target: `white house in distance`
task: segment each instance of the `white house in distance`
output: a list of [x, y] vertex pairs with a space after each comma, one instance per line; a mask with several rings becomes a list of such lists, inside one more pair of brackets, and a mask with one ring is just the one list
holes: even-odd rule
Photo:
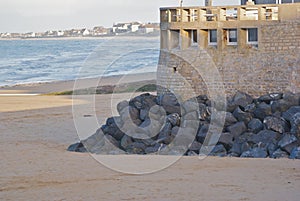
[[130, 27], [131, 30], [129, 31], [133, 32], [137, 32], [139, 29], [141, 25], [141, 23], [137, 22], [132, 22], [129, 27]]
[[130, 23], [116, 23], [118, 24], [114, 24], [112, 28], [112, 32], [115, 33], [125, 33], [129, 31], [129, 29]]
[[159, 30], [159, 24], [157, 23], [150, 23], [142, 25], [140, 27], [140, 32], [142, 33], [146, 33], [146, 34], [155, 32], [155, 31]]
[[64, 36], [64, 31], [57, 31], [57, 36], [60, 37]]
[[82, 33], [83, 36], [89, 36], [90, 35], [90, 31], [89, 30], [85, 28]]

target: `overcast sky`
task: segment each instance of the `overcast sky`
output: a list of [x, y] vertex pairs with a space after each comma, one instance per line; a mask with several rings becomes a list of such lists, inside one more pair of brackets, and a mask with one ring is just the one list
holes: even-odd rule
[[[62, 30], [72, 28], [93, 28], [91, 27], [102, 25], [106, 27], [111, 27], [114, 22], [140, 21], [143, 22], [158, 22], [159, 18], [158, 8], [164, 6], [178, 6], [178, 0], [0, 0], [0, 32], [28, 32], [33, 31]], [[200, 6], [204, 5], [204, 0], [184, 0], [184, 5], [196, 5]], [[241, 0], [215, 0], [215, 4], [238, 4]]]

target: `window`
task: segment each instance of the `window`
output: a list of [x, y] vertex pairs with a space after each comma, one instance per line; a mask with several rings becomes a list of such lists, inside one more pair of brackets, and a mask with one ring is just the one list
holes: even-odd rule
[[215, 29], [211, 30], [209, 30], [208, 39], [209, 45], [217, 45], [217, 30]]
[[237, 45], [237, 29], [228, 29], [227, 32], [227, 44], [230, 45]]
[[197, 44], [198, 42], [198, 35], [197, 30], [192, 30], [191, 33], [192, 42], [193, 44]]
[[258, 44], [258, 32], [257, 28], [249, 28], [247, 31], [247, 43], [250, 44]]

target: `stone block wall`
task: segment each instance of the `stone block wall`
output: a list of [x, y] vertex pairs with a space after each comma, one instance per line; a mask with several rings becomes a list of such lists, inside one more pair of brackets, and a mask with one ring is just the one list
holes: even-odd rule
[[158, 69], [158, 77], [159, 93], [164, 93], [164, 87], [189, 98], [193, 94], [200, 94], [221, 93], [223, 89], [227, 95], [235, 94], [237, 90], [246, 92], [256, 97], [266, 93], [292, 91], [293, 92], [300, 92], [300, 19], [288, 21], [281, 21], [269, 23], [262, 23], [259, 28], [259, 41], [258, 48], [250, 47], [229, 46], [220, 50], [212, 47], [205, 48], [195, 47], [191, 47], [184, 50], [177, 49], [169, 50], [161, 50], [160, 59]]

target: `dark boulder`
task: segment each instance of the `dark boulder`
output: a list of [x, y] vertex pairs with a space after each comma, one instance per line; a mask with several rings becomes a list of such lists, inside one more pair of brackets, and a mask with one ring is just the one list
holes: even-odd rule
[[79, 143], [77, 143], [70, 145], [67, 149], [67, 151], [76, 152], [87, 152], [86, 148], [84, 146], [80, 141]]
[[149, 108], [144, 108], [140, 110], [140, 114], [139, 118], [143, 121], [149, 118]]
[[145, 94], [142, 94], [134, 98], [129, 101], [129, 105], [134, 107], [138, 109], [139, 110], [140, 110], [144, 108], [149, 108], [155, 105], [156, 105], [156, 96], [152, 95], [148, 93], [143, 93]]
[[121, 140], [120, 145], [125, 151], [129, 145], [133, 143], [133, 139], [129, 136], [128, 135], [124, 135], [122, 139]]
[[279, 149], [279, 147], [276, 141], [275, 141], [273, 142], [272, 142], [267, 145], [267, 149], [269, 156], [273, 156], [272, 155], [275, 151]]
[[247, 142], [245, 142], [241, 144], [241, 153], [243, 153], [251, 149], [253, 147]]
[[199, 154], [199, 150], [201, 149], [202, 144], [196, 141], [195, 141], [189, 146], [189, 150]]
[[249, 150], [242, 153], [240, 157], [249, 158], [266, 158], [268, 156], [267, 152], [264, 148], [256, 147], [254, 148]]
[[248, 142], [252, 137], [253, 139], [253, 136], [257, 135], [251, 132], [244, 132], [244, 133], [233, 140], [236, 142], [241, 143]]
[[298, 140], [294, 135], [287, 133], [280, 139], [280, 141], [278, 143], [279, 146], [284, 150], [289, 153], [291, 153], [294, 148], [300, 145], [299, 141]]
[[132, 101], [133, 102], [132, 105], [139, 109], [140, 113], [140, 118], [141, 120], [145, 120], [149, 118], [149, 111], [151, 108], [152, 107], [156, 105], [156, 97], [152, 95], [148, 94], [142, 94], [139, 99], [135, 100], [134, 98]]
[[119, 140], [117, 140], [113, 137], [110, 135], [106, 135], [104, 136], [106, 141], [104, 142], [107, 142], [112, 143], [110, 144], [117, 148], [121, 147], [120, 146]]
[[200, 126], [200, 122], [195, 120], [186, 120], [182, 122], [181, 127], [186, 128], [191, 128], [197, 130], [198, 130], [199, 126]]
[[228, 133], [222, 133], [220, 136], [218, 143], [222, 144], [226, 149], [226, 150], [230, 150], [233, 145], [233, 136], [232, 134], [227, 132]]
[[281, 134], [288, 131], [289, 128], [287, 122], [282, 118], [271, 116], [269, 116], [265, 118], [263, 122], [266, 128], [266, 129], [281, 133]]
[[209, 118], [208, 110], [206, 105], [200, 103], [199, 106], [199, 111], [198, 109], [199, 115], [199, 119], [203, 121], [208, 120]]
[[171, 131], [171, 135], [175, 137], [179, 131], [180, 127], [176, 126], [174, 127], [173, 127]]
[[233, 146], [232, 147], [229, 151], [230, 155], [235, 157], [239, 157], [241, 154], [242, 153], [241, 149], [242, 143], [234, 142]]
[[185, 154], [188, 156], [198, 156], [198, 154], [194, 151], [189, 151]]
[[129, 102], [125, 100], [123, 101], [118, 103], [117, 106], [117, 110], [120, 115], [121, 113], [121, 111], [125, 108], [129, 106]]
[[126, 147], [126, 152], [130, 154], [143, 154], [145, 153], [146, 145], [142, 143], [138, 142], [134, 142], [132, 143]]
[[254, 112], [256, 108], [256, 104], [254, 103], [247, 105], [244, 109], [244, 111], [250, 113], [254, 113]]
[[272, 94], [267, 94], [259, 97], [257, 100], [260, 102], [264, 102], [268, 104], [272, 103], [271, 102], [271, 101], [280, 100], [282, 98], [283, 94], [281, 93], [270, 93]]
[[106, 125], [102, 127], [102, 130], [104, 134], [110, 135], [116, 139], [119, 140], [121, 140], [124, 135], [124, 134], [116, 125], [106, 126]]
[[176, 113], [181, 114], [181, 110], [180, 105], [177, 98], [174, 94], [168, 93], [170, 94], [164, 94], [159, 97], [158, 96], [158, 101], [159, 105], [163, 107], [167, 114], [171, 114]]
[[135, 137], [134, 141], [136, 142], [139, 142], [145, 144], [147, 146], [155, 146], [153, 145], [157, 144], [155, 140], [151, 138], [143, 139], [137, 139]]
[[245, 107], [253, 102], [253, 98], [249, 95], [243, 92], [238, 91], [234, 96], [232, 101], [234, 105], [239, 106], [241, 106], [242, 108], [246, 108]]
[[101, 128], [95, 132], [95, 133], [86, 139], [81, 141], [84, 146], [88, 152], [94, 153], [103, 146], [104, 146], [105, 142], [105, 139], [104, 134]]
[[183, 110], [184, 108], [184, 114], [186, 114], [191, 112], [198, 111], [199, 109], [199, 103], [195, 100], [187, 100], [189, 101], [185, 101], [182, 105]]
[[237, 120], [232, 113], [228, 112], [226, 112], [225, 115], [225, 126], [224, 124], [225, 127], [229, 126], [238, 122]]
[[272, 111], [271, 106], [265, 103], [265, 102], [261, 102], [263, 103], [260, 103], [254, 111], [254, 117], [255, 117], [263, 121], [264, 118], [268, 116], [271, 116], [272, 115]]
[[262, 144], [267, 146], [270, 143], [276, 142], [280, 137], [281, 135], [279, 133], [269, 130], [265, 130], [261, 131], [257, 134], [251, 136], [251, 138], [247, 141], [256, 144]]
[[227, 126], [227, 131], [231, 133], [232, 134], [234, 138], [236, 138], [243, 133], [247, 131], [247, 128], [244, 122], [238, 122], [234, 124], [228, 127]]
[[199, 104], [202, 104], [207, 105], [207, 101], [209, 101], [209, 100], [207, 95], [200, 95], [198, 96], [194, 99], [193, 97], [192, 101], [196, 100]]
[[154, 106], [155, 105], [157, 105], [157, 96], [149, 94], [150, 93], [147, 93], [142, 95], [143, 99], [142, 101], [143, 107], [144, 108], [148, 108], [146, 107], [150, 108]]
[[280, 149], [277, 149], [277, 150], [273, 152], [270, 156], [272, 158], [278, 159], [279, 158], [288, 158], [289, 157], [288, 153]]
[[171, 114], [167, 116], [167, 121], [171, 123], [173, 127], [174, 126], [180, 126], [180, 119], [181, 119], [178, 113], [173, 113], [175, 114]]
[[300, 159], [300, 146], [293, 148], [293, 150], [292, 150], [289, 158], [292, 159]]
[[284, 112], [288, 110], [291, 106], [291, 105], [288, 101], [281, 99], [280, 100], [272, 101], [271, 104], [271, 108], [273, 113], [278, 112]]
[[166, 114], [164, 108], [160, 106], [156, 105], [152, 107], [151, 107], [149, 111], [149, 118], [152, 119], [159, 121], [165, 121], [165, 118]]
[[300, 106], [295, 106], [291, 107], [286, 111], [282, 113], [282, 117], [292, 124], [292, 122], [291, 122], [293, 117], [296, 113], [300, 113]]
[[172, 142], [173, 145], [178, 146], [186, 147], [186, 150], [195, 140], [196, 134], [196, 130], [192, 128], [180, 128], [178, 131], [177, 135], [175, 137]]
[[238, 107], [240, 106], [237, 106], [237, 105], [233, 103], [232, 99], [228, 98], [227, 101], [227, 106], [226, 111], [231, 113]]
[[257, 118], [253, 118], [248, 124], [248, 130], [254, 133], [258, 133], [259, 131], [263, 130], [264, 127], [262, 122], [258, 119]]
[[131, 119], [132, 122], [137, 125], [140, 125], [142, 121], [140, 120], [139, 115], [139, 110], [137, 108], [130, 106], [124, 108], [122, 109], [124, 110], [120, 111], [120, 115], [123, 123], [124, 122], [125, 122]]
[[300, 104], [300, 94], [295, 94], [291, 92], [287, 92], [283, 94], [283, 100], [284, 100], [290, 104], [290, 106], [299, 106]]
[[294, 135], [287, 133], [280, 139], [280, 141], [278, 143], [279, 146], [284, 149], [284, 147], [286, 147], [288, 145], [293, 143], [297, 141], [297, 139]]
[[145, 154], [157, 153], [159, 149], [162, 145], [163, 144], [155, 144], [154, 146], [146, 147], [145, 150]]
[[233, 115], [238, 121], [242, 121], [246, 124], [247, 124], [251, 121], [252, 117], [252, 114], [247, 112], [242, 111], [240, 107], [237, 107], [233, 113]]
[[140, 125], [141, 121], [139, 117], [140, 116], [139, 111], [137, 108], [133, 107], [129, 107], [129, 114], [132, 120], [136, 125]]
[[102, 153], [102, 149], [105, 145], [106, 141], [105, 143], [105, 137], [102, 137], [104, 138], [98, 141], [96, 141], [96, 144], [92, 145], [93, 144], [89, 144], [89, 140], [85, 141], [82, 142], [87, 150], [87, 151], [91, 153], [98, 154]]
[[299, 112], [294, 115], [293, 116], [291, 119], [290, 124], [291, 122], [291, 133], [295, 135], [299, 140], [300, 138], [300, 112]]
[[209, 152], [209, 156], [216, 156], [223, 157], [227, 155], [227, 152], [225, 148], [222, 144], [221, 144], [214, 146], [214, 147], [210, 153]]
[[198, 142], [203, 143], [207, 135], [209, 128], [209, 124], [206, 124], [202, 126], [199, 130], [197, 134], [196, 138]]
[[158, 137], [156, 141], [158, 143], [162, 143], [167, 144], [171, 143], [174, 137], [174, 136], [171, 135], [172, 130], [172, 126], [170, 122], [167, 122], [164, 126], [162, 130], [159, 132]]
[[183, 121], [188, 120], [193, 120], [198, 121], [199, 120], [199, 116], [197, 111], [191, 111], [193, 112], [186, 113], [183, 117]]

